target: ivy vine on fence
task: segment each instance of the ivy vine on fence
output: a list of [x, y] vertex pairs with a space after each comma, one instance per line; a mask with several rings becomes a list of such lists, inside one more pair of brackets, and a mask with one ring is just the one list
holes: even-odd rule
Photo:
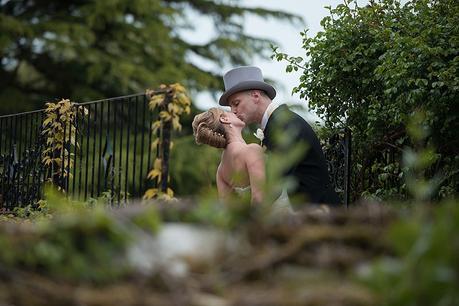
[[173, 198], [174, 194], [173, 190], [167, 184], [170, 178], [168, 174], [168, 166], [169, 152], [173, 145], [172, 141], [170, 141], [170, 136], [171, 130], [180, 131], [182, 127], [180, 123], [180, 117], [184, 114], [189, 114], [191, 109], [191, 101], [185, 89], [182, 85], [177, 83], [169, 85], [162, 85], [156, 90], [147, 90], [146, 95], [150, 98], [149, 107], [151, 111], [159, 110], [159, 114], [158, 119], [151, 124], [152, 133], [158, 135], [151, 145], [151, 150], [157, 150], [158, 154], [154, 162], [153, 167], [148, 174], [147, 178], [156, 181], [156, 187], [145, 190], [144, 199], [150, 199], [154, 198], [169, 199]]
[[74, 161], [74, 154], [71, 149], [80, 147], [76, 141], [76, 118], [78, 111], [85, 117], [88, 113], [88, 109], [82, 106], [78, 106], [67, 99], [63, 99], [55, 103], [50, 102], [46, 103], [45, 116], [42, 126], [42, 136], [44, 137], [45, 147], [42, 153], [42, 163], [49, 169], [50, 173], [48, 180], [57, 185], [60, 189], [65, 187], [63, 183], [63, 178], [71, 177], [71, 171]]

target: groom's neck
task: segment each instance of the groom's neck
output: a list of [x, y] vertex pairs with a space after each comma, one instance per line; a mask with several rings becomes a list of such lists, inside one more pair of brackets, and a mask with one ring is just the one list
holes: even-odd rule
[[270, 99], [265, 99], [267, 100], [260, 101], [259, 108], [258, 106], [257, 119], [257, 123], [260, 125], [262, 121], [262, 119], [268, 107], [272, 102]]

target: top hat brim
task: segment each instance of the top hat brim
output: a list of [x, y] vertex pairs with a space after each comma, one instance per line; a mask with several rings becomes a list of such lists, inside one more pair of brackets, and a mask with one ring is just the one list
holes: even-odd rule
[[259, 81], [244, 81], [246, 82], [242, 82], [231, 88], [227, 91], [223, 93], [219, 100], [219, 104], [222, 106], [229, 106], [227, 99], [232, 95], [238, 92], [248, 90], [263, 90], [268, 96], [271, 100], [276, 96], [276, 92], [274, 88], [270, 85], [266, 83]]

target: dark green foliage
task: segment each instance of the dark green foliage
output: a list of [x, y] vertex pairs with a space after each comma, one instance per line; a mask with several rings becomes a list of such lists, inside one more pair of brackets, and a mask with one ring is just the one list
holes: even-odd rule
[[[330, 10], [331, 15], [321, 21], [324, 31], [311, 38], [304, 32], [303, 47], [308, 58], [304, 64], [301, 59], [277, 52], [274, 57], [290, 61], [287, 70], [305, 68], [299, 85], [293, 90], [309, 100], [309, 105], [323, 118], [327, 128], [351, 127], [354, 143], [353, 159], [354, 163], [355, 183], [354, 190], [384, 198], [404, 195], [404, 191], [400, 161], [401, 153], [405, 145], [410, 145], [406, 129], [407, 121], [415, 111], [421, 109], [425, 114], [425, 123], [432, 131], [425, 141], [434, 147], [439, 155], [427, 176], [442, 172], [445, 178], [443, 187], [450, 191], [458, 189], [457, 170], [459, 166], [455, 158], [458, 154], [459, 140], [456, 133], [459, 129], [459, 7], [455, 0], [423, 0], [409, 1], [403, 5], [393, 0], [377, 0], [364, 7], [359, 7], [351, 0]], [[361, 178], [369, 178], [365, 183]]]
[[[242, 27], [244, 15], [253, 15], [276, 18], [282, 20], [298, 21], [299, 17], [285, 13], [256, 8], [239, 7], [238, 1], [209, 1], [195, 0], [189, 1], [139, 0], [93, 1], [80, 0], [68, 1], [6, 1], [0, 1], [0, 113], [40, 107], [44, 102], [65, 97], [78, 102], [88, 100], [142, 92], [147, 88], [153, 88], [162, 83], [181, 83], [191, 90], [207, 89], [214, 91], [221, 89], [221, 77], [198, 66], [190, 58], [199, 58], [218, 67], [227, 64], [247, 64], [253, 56], [268, 56], [267, 52], [270, 41], [246, 35]], [[211, 22], [211, 29], [207, 28], [204, 33], [216, 33], [205, 43], [192, 43], [186, 33], [195, 26], [193, 18], [202, 18]]]

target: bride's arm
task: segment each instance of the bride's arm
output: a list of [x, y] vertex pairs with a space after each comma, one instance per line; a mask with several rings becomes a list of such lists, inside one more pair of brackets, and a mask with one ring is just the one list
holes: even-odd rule
[[248, 171], [251, 189], [251, 200], [252, 204], [261, 203], [263, 200], [263, 190], [265, 182], [265, 164], [264, 155], [262, 147], [256, 144], [251, 144], [247, 146], [247, 151], [245, 155], [246, 166]]

